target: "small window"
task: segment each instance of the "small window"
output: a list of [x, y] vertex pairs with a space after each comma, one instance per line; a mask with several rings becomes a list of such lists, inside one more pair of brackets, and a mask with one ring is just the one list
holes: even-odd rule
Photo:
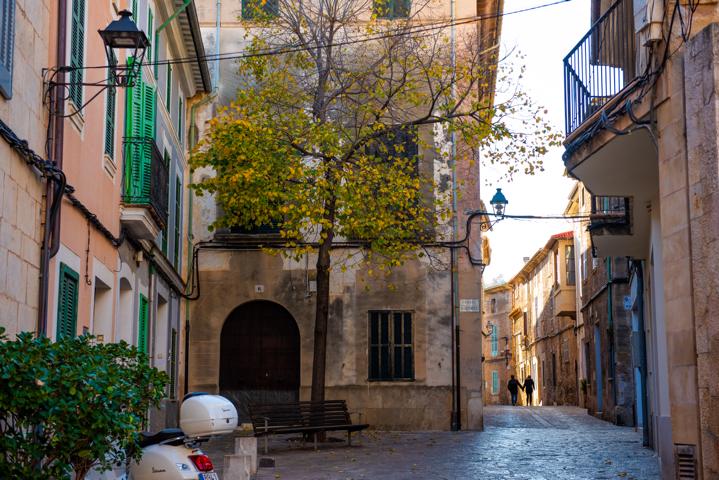
[[259, 20], [261, 19], [276, 17], [279, 15], [279, 0], [242, 0], [242, 20]]
[[575, 265], [574, 245], [565, 245], [565, 257], [566, 279], [566, 284], [570, 286], [574, 286], [576, 284]]
[[138, 325], [137, 348], [144, 353], [148, 353], [149, 313], [149, 305], [147, 297], [141, 294], [140, 297], [138, 317]]
[[492, 378], [491, 393], [496, 396], [499, 392], [499, 376], [497, 371], [495, 370], [496, 371], [492, 371]]
[[496, 313], [496, 299], [494, 298], [493, 297], [490, 301], [490, 312], [492, 313]]
[[498, 349], [498, 329], [496, 325], [491, 325], [491, 355], [493, 356], [497, 356], [499, 352]]
[[57, 321], [57, 339], [64, 338], [71, 338], [76, 336], [77, 327], [78, 305], [79, 279], [79, 274], [63, 263], [60, 262], [58, 296]]
[[184, 115], [183, 106], [183, 102], [182, 98], [179, 98], [178, 105], [178, 120], [177, 133], [180, 145], [184, 145], [183, 117]]
[[12, 82], [13, 62], [14, 40], [14, 29], [15, 19], [14, 15], [15, 5], [15, 0], [0, 0], [0, 94], [7, 99], [12, 98]]
[[411, 5], [411, 0], [374, 0], [373, 5], [373, 13], [379, 18], [389, 19], [404, 18], [408, 18], [410, 13]]
[[414, 380], [413, 342], [412, 333], [412, 313], [404, 311], [370, 311], [369, 316], [369, 373], [368, 377], [370, 381], [381, 381]]
[[[106, 95], [106, 111], [104, 145], [104, 152], [109, 158], [114, 160], [115, 128], [116, 91], [114, 87], [108, 87]], [[112, 75], [112, 71], [109, 67], [107, 73], [109, 79]], [[111, 58], [115, 58], [114, 53], [113, 53]]]
[[83, 90], [84, 72], [83, 68], [84, 64], [85, 26], [86, 0], [73, 0], [72, 4], [71, 19], [71, 28], [70, 65], [73, 69], [70, 73], [69, 98], [78, 110], [83, 106]]

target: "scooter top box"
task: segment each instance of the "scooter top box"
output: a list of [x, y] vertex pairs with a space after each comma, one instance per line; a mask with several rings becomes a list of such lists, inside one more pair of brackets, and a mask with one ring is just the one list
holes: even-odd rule
[[185, 399], [181, 406], [180, 413], [180, 427], [186, 436], [191, 438], [206, 437], [230, 433], [237, 427], [238, 417], [237, 410], [231, 402], [222, 396], [203, 394], [191, 396]]

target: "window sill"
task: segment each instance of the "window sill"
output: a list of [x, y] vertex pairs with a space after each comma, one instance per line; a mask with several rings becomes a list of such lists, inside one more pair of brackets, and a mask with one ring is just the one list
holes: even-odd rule
[[85, 125], [85, 121], [83, 113], [78, 111], [78, 106], [77, 108], [72, 100], [68, 100], [67, 105], [69, 112], [65, 115], [69, 115], [68, 118], [75, 128], [77, 129], [78, 133], [82, 134]]

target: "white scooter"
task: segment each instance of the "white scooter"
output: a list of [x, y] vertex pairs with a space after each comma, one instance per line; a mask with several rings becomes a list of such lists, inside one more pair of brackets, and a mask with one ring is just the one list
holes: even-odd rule
[[199, 445], [212, 437], [233, 432], [237, 425], [238, 417], [236, 409], [232, 403], [224, 397], [202, 393], [192, 393], [185, 396], [180, 411], [180, 428], [165, 429], [156, 433], [143, 433], [140, 442], [143, 452], [141, 460], [130, 464], [129, 469], [115, 470], [98, 474], [92, 471], [87, 480], [219, 480], [218, 474], [214, 472], [214, 467], [210, 459], [200, 450]]

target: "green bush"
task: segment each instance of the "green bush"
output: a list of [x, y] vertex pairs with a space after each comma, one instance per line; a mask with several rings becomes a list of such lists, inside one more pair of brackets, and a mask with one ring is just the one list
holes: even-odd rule
[[36, 338], [32, 333], [20, 333], [14, 341], [9, 341], [0, 326], [0, 478], [45, 479], [69, 478], [73, 472], [76, 479], [83, 479], [91, 467], [107, 470], [132, 458], [139, 459], [141, 453], [137, 433], [142, 427], [149, 408], [158, 405], [164, 394], [168, 375], [149, 366], [148, 356], [125, 342], [114, 344], [98, 344], [92, 336], [66, 338], [53, 342], [46, 338]]

